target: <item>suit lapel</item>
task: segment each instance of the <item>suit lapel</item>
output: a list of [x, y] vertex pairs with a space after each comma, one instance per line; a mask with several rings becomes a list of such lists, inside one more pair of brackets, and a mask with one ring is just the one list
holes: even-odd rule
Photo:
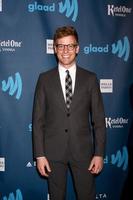
[[76, 102], [76, 101], [78, 98], [80, 86], [82, 86], [82, 81], [83, 81], [81, 76], [79, 67], [77, 67], [76, 73], [75, 86], [74, 92], [72, 100], [71, 108], [72, 110], [74, 106]]
[[66, 111], [66, 106], [64, 97], [61, 84], [59, 74], [58, 67], [55, 72], [55, 76], [51, 78], [53, 78], [53, 81], [54, 91], [55, 89], [54, 93], [56, 91], [56, 97], [57, 95], [56, 101], [59, 103], [57, 104], [61, 106], [60, 107], [64, 110], [65, 109]]
[[[56, 76], [52, 77], [53, 85], [54, 93], [56, 90], [56, 94], [57, 98], [55, 98], [58, 103], [62, 109], [67, 111], [67, 110], [64, 97], [61, 84], [59, 74], [58, 67], [55, 71], [55, 75]], [[81, 76], [80, 69], [78, 66], [76, 70], [75, 86], [74, 92], [71, 105], [70, 108], [70, 110], [72, 110], [75, 104], [77, 99], [78, 99], [79, 91], [80, 87], [82, 86], [82, 82], [83, 80]]]

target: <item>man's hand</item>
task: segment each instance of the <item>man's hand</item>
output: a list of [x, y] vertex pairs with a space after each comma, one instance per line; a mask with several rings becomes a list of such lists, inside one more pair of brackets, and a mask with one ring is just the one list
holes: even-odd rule
[[99, 156], [94, 156], [92, 160], [91, 161], [90, 165], [88, 169], [92, 174], [96, 174], [100, 173], [103, 167], [103, 158]]
[[48, 172], [51, 172], [51, 168], [50, 168], [48, 160], [47, 161], [46, 157], [38, 157], [37, 160], [37, 168], [41, 175], [44, 176], [48, 177], [49, 176]]

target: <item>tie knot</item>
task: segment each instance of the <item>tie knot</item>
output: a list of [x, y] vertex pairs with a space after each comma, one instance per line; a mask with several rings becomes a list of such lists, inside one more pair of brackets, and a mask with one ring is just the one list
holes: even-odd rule
[[66, 70], [67, 75], [69, 75], [69, 70]]

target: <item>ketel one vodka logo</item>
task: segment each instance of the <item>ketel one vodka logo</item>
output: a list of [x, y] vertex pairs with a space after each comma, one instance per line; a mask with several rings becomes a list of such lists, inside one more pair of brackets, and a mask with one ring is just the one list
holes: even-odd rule
[[122, 117], [113, 118], [109, 117], [106, 117], [105, 120], [106, 124], [106, 128], [111, 128], [109, 129], [114, 128], [124, 128], [124, 126], [128, 124], [128, 119], [126, 119]]
[[108, 15], [110, 16], [114, 16], [112, 17], [116, 16], [121, 17], [126, 17], [127, 14], [131, 14], [132, 8], [130, 7], [123, 6], [119, 5], [121, 6], [116, 6], [112, 4], [113, 5], [108, 5]]

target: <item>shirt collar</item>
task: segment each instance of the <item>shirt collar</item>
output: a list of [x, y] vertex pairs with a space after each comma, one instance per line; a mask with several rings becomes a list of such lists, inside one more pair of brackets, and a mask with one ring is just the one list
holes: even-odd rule
[[76, 71], [76, 63], [75, 63], [68, 69], [67, 69], [64, 67], [62, 67], [64, 66], [59, 63], [58, 66], [58, 70], [61, 72], [65, 72], [67, 71], [65, 70], [69, 70], [70, 74]]

